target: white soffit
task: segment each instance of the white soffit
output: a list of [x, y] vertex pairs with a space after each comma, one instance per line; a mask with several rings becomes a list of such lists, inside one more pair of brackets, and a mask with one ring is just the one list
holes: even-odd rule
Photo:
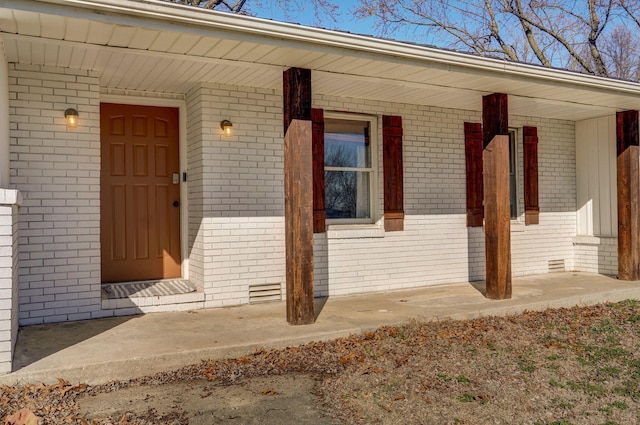
[[577, 120], [609, 115], [617, 110], [640, 109], [640, 85], [527, 65], [513, 63], [372, 38], [216, 12], [157, 1], [110, 0], [106, 1], [38, 0], [0, 0], [0, 32], [9, 62], [91, 70], [98, 73], [103, 88], [132, 91], [182, 94], [198, 82], [210, 82], [281, 90], [283, 70], [292, 66], [313, 69], [313, 92], [329, 95], [481, 111], [481, 95], [498, 92], [509, 94], [510, 114]]

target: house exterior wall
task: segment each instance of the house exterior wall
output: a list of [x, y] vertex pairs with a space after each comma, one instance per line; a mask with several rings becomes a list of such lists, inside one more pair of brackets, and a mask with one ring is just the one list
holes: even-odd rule
[[[536, 118], [510, 117], [510, 126], [520, 128], [525, 125], [538, 127], [538, 148], [540, 224], [524, 226], [523, 176], [524, 172], [523, 167], [522, 148], [518, 153], [518, 210], [519, 216], [517, 224], [512, 224], [512, 268], [514, 276], [519, 276], [565, 270], [569, 271], [575, 269], [575, 260], [572, 241], [576, 231], [576, 192], [575, 181], [576, 177], [575, 128], [572, 122]], [[517, 143], [522, 144], [521, 133]]]
[[[99, 124], [100, 85], [96, 77], [89, 72], [10, 64], [11, 159], [11, 184], [25, 193], [24, 206], [20, 214], [20, 323], [27, 324], [91, 318], [117, 314], [100, 303], [99, 180], [100, 161]], [[205, 292], [205, 308], [249, 303], [250, 287], [267, 284], [280, 285], [284, 297], [285, 279], [282, 100], [280, 91], [213, 84], [199, 84], [185, 94], [187, 112], [188, 234], [189, 278]], [[466, 227], [464, 136], [462, 123], [482, 121], [478, 112], [316, 95], [313, 107], [378, 116], [377, 187], [382, 188], [381, 114], [403, 116], [405, 231], [385, 233], [379, 225], [352, 229], [332, 224], [327, 233], [314, 235], [316, 295], [340, 295], [484, 279], [484, 229]], [[575, 141], [573, 122], [514, 116], [509, 124], [514, 127], [537, 125], [539, 137], [540, 225], [524, 226], [522, 150], [519, 154], [519, 218], [512, 222], [513, 276], [548, 272], [550, 261], [561, 260], [567, 270], [574, 267], [573, 240], [576, 234]], [[61, 112], [68, 106], [78, 106], [81, 122], [77, 129], [66, 129]], [[235, 123], [233, 136], [224, 136], [218, 124], [225, 118]], [[378, 205], [382, 205], [382, 190], [377, 190]]]
[[574, 239], [577, 270], [591, 272], [616, 275], [618, 270], [617, 253], [617, 168], [616, 159], [616, 116], [612, 115], [604, 117], [576, 122], [576, 175], [577, 198], [577, 234]]
[[[106, 314], [101, 310], [100, 299], [99, 181], [100, 177], [99, 85], [97, 77], [86, 71], [16, 64], [9, 64], [10, 111], [10, 184], [23, 193], [24, 201], [19, 220], [19, 285], [20, 323], [24, 325], [101, 317]], [[69, 106], [78, 108], [80, 121], [76, 129], [67, 129], [62, 112]]]
[[18, 271], [18, 209], [20, 201], [20, 194], [16, 190], [0, 189], [0, 374], [11, 372], [13, 355], [18, 329]]
[[613, 237], [617, 236], [617, 193], [616, 148], [616, 115], [576, 122], [576, 149], [577, 161], [576, 165], [577, 177], [576, 183], [577, 187], [578, 235]]
[[[465, 163], [463, 121], [481, 122], [480, 115], [472, 112], [420, 106], [335, 98], [314, 98], [317, 107], [364, 113], [402, 115], [404, 131], [403, 144], [405, 187], [405, 231], [389, 232], [371, 237], [349, 236], [348, 232], [327, 232], [326, 248], [316, 243], [316, 252], [325, 249], [328, 255], [327, 269], [320, 274], [328, 274], [328, 295], [338, 295], [368, 291], [389, 290], [463, 281], [484, 279], [485, 254], [484, 249], [484, 234], [482, 228], [466, 228]], [[539, 139], [540, 225], [524, 226], [523, 170], [522, 149], [518, 151], [518, 203], [519, 219], [512, 221], [511, 243], [513, 276], [548, 272], [549, 261], [562, 260], [567, 270], [573, 269], [573, 253], [572, 238], [575, 234], [575, 156], [573, 123], [560, 121], [535, 119], [515, 116], [510, 118], [510, 127], [538, 126]]]
[[0, 55], [0, 189], [9, 187], [9, 145], [9, 98], [8, 75], [8, 64], [4, 55]]
[[[391, 290], [484, 278], [484, 235], [482, 229], [465, 228], [465, 171], [463, 121], [481, 121], [480, 115], [474, 112], [314, 95], [314, 107], [380, 116], [385, 114], [402, 116], [404, 129], [405, 228], [403, 232], [386, 232], [374, 228], [356, 229], [330, 225], [328, 233], [314, 235], [315, 295], [341, 295], [370, 291]], [[284, 283], [284, 251], [282, 125], [280, 94], [275, 91], [206, 84], [193, 92], [209, 118], [203, 129], [203, 168], [202, 185], [204, 189], [202, 221], [190, 224], [197, 230], [191, 237], [202, 237], [205, 287], [209, 307], [247, 302], [248, 286], [269, 283]], [[572, 122], [512, 117], [511, 126], [533, 125], [538, 127], [539, 137], [540, 196], [541, 216], [539, 226], [523, 226], [522, 151], [519, 160], [519, 217], [512, 225], [513, 272], [515, 276], [548, 272], [550, 262], [562, 261], [566, 270], [574, 269], [573, 240], [576, 228], [575, 153], [574, 127]], [[223, 119], [234, 121], [234, 136], [228, 139], [221, 134], [217, 123]], [[378, 143], [378, 170], [382, 168], [381, 143]], [[382, 174], [378, 172], [378, 187], [382, 187]], [[378, 204], [382, 205], [382, 192], [378, 190]], [[378, 141], [382, 139], [379, 118]]]
[[[190, 126], [194, 131], [194, 137], [189, 136], [188, 155], [190, 207], [192, 201], [198, 206], [190, 214], [190, 244], [199, 259], [190, 263], [191, 271], [205, 291], [205, 307], [211, 307], [240, 304], [249, 302], [249, 286], [279, 283], [283, 288], [285, 267], [284, 250], [284, 203], [282, 121], [282, 95], [272, 90], [216, 85], [200, 85], [188, 92], [187, 99]], [[219, 124], [225, 118], [234, 123], [233, 136], [223, 136]]]

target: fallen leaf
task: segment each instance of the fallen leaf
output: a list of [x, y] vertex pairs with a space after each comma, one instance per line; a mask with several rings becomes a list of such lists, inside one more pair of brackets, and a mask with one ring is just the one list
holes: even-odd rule
[[41, 418], [37, 416], [27, 408], [23, 408], [14, 414], [9, 416], [5, 420], [5, 425], [38, 425]]

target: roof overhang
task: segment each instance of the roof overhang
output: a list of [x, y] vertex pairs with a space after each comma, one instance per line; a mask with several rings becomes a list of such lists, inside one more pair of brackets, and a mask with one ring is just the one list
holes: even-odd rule
[[510, 114], [573, 120], [609, 115], [619, 110], [640, 109], [640, 84], [447, 51], [416, 45], [207, 10], [159, 1], [109, 0], [103, 1], [53, 0], [0, 0], [0, 36], [9, 62], [91, 70], [98, 74], [103, 89], [133, 93], [183, 94], [199, 82], [211, 82], [280, 90], [282, 85], [282, 71], [292, 66], [312, 69], [313, 91], [320, 94], [479, 111], [483, 94], [508, 93]]

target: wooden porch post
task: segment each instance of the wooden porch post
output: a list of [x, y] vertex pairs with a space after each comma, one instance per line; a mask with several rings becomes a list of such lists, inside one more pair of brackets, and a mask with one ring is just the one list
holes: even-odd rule
[[525, 225], [539, 224], [539, 212], [540, 214], [538, 191], [538, 139], [536, 127], [524, 126], [523, 131], [524, 180]]
[[617, 159], [617, 191], [618, 213], [618, 279], [631, 281], [640, 280], [640, 227], [640, 172], [639, 167], [640, 155], [638, 121], [638, 111], [632, 110], [616, 113]]
[[497, 93], [483, 97], [483, 168], [485, 236], [486, 272], [486, 297], [492, 299], [510, 299], [512, 294], [511, 275], [510, 234], [510, 199], [508, 111], [507, 95]]
[[311, 73], [310, 69], [291, 68], [283, 72], [283, 89], [284, 141], [285, 227], [286, 262], [287, 321], [293, 325], [309, 324], [315, 322], [314, 302], [313, 222], [313, 168], [311, 106]]

